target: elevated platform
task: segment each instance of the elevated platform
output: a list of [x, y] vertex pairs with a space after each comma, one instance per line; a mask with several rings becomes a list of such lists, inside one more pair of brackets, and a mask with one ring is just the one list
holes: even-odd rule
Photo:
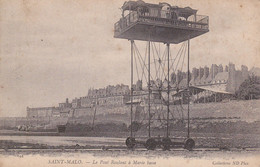
[[[207, 16], [197, 15], [197, 10], [187, 7], [181, 8], [183, 7], [173, 6], [167, 3], [152, 4], [146, 3], [142, 0], [132, 1], [131, 0], [124, 3], [122, 7], [122, 16], [120, 20], [114, 25], [114, 37], [119, 38], [133, 40], [139, 40], [156, 42], [171, 43], [177, 44], [179, 43], [198, 36], [203, 34], [209, 31], [209, 17]], [[125, 15], [125, 11], [129, 11], [127, 15]]]
[[125, 17], [120, 19], [115, 25], [114, 37], [119, 38], [133, 40], [137, 40], [157, 42], [170, 43], [177, 44], [186, 40], [191, 39], [208, 32], [209, 31], [208, 20], [208, 16], [199, 16], [201, 19], [197, 21], [191, 21], [172, 19], [162, 18], [147, 16], [143, 16], [139, 15], [135, 12], [132, 12]]

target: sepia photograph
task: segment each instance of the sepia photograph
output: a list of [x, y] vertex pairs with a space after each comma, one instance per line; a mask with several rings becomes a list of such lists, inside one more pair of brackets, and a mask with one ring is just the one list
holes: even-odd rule
[[41, 167], [108, 167], [239, 167], [260, 167], [260, 13], [260, 0], [254, 0], [98, 0], [0, 0], [0, 167], [36, 166]]

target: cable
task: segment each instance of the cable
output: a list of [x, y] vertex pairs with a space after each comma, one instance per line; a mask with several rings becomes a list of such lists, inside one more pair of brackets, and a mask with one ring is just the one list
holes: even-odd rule
[[[142, 65], [141, 60], [141, 59], [138, 54], [136, 54], [138, 57], [139, 63], [141, 67], [142, 71], [142, 75], [141, 80], [143, 80], [143, 75], [145, 78], [146, 82], [148, 82], [147, 77], [146, 79], [146, 75], [144, 75], [145, 72], [144, 67], [146, 66]], [[134, 51], [137, 52], [136, 49], [135, 44], [134, 47]]]
[[[138, 55], [141, 59], [143, 63], [143, 64], [147, 71], [148, 71], [148, 67], [146, 65], [144, 60], [143, 60], [141, 55], [135, 43], [134, 42], [134, 46], [138, 54]], [[154, 80], [152, 76], [151, 75], [151, 79]]]
[[137, 76], [138, 80], [140, 80], [139, 75], [137, 64], [135, 51], [134, 53], [134, 57], [136, 68]]
[[184, 43], [183, 43], [177, 53], [174, 59], [173, 60], [172, 65], [171, 63], [170, 69], [172, 69], [176, 59], [177, 59], [180, 53], [183, 49], [184, 45]]
[[[183, 51], [182, 49], [181, 55], [179, 57], [178, 61], [176, 65], [176, 67], [174, 71], [175, 73], [177, 69], [181, 58], [181, 56], [183, 52]], [[186, 45], [185, 43], [185, 47], [186, 49]]]
[[164, 68], [162, 66], [162, 62], [164, 62], [164, 57], [166, 57], [165, 54], [166, 56], [167, 47], [165, 50], [161, 59], [156, 48], [155, 46], [155, 48], [157, 55], [159, 63], [158, 71], [156, 72], [159, 72], [159, 79], [163, 78], [162, 77], [162, 76], [160, 76], [160, 67], [161, 67], [162, 73], [161, 75], [163, 75], [163, 73], [166, 77], [166, 74], [164, 72]]
[[[153, 44], [152, 47], [152, 54], [154, 59], [155, 69], [156, 70], [157, 70], [156, 61], [154, 53]], [[157, 71], [156, 73], [156, 78], [158, 78]]]

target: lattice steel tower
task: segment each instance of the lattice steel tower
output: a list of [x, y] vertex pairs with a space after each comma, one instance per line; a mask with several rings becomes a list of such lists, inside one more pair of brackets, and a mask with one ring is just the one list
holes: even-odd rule
[[[154, 4], [146, 3], [141, 0], [137, 1], [129, 1], [124, 3], [122, 7], [122, 16], [118, 22], [114, 26], [114, 37], [124, 39], [130, 40], [131, 44], [131, 90], [130, 95], [131, 103], [131, 134], [126, 140], [126, 144], [128, 148], [133, 148], [138, 144], [142, 144], [148, 149], [155, 149], [155, 146], [162, 145], [164, 149], [168, 150], [170, 147], [178, 145], [183, 145], [185, 149], [191, 150], [195, 144], [194, 140], [190, 138], [189, 99], [188, 102], [188, 125], [187, 138], [183, 142], [172, 141], [169, 134], [170, 93], [171, 90], [170, 85], [170, 44], [178, 44], [187, 40], [188, 46], [187, 90], [189, 95], [189, 65], [190, 43], [190, 39], [194, 38], [208, 32], [209, 30], [209, 20], [208, 16], [197, 15], [197, 10], [187, 7], [182, 8], [165, 3]], [[167, 79], [168, 85], [166, 91], [168, 96], [165, 104], [167, 107], [167, 118], [166, 135], [164, 138], [160, 139], [151, 136], [150, 122], [151, 116], [150, 107], [151, 109], [151, 71], [150, 67], [151, 63], [150, 59], [151, 49], [151, 42], [157, 42], [166, 44], [167, 56]], [[133, 57], [135, 45], [135, 40], [148, 41], [148, 62], [147, 66], [148, 80], [148, 116], [149, 120], [148, 127], [148, 137], [147, 141], [137, 140], [133, 137], [133, 130], [132, 126], [133, 120], [133, 70], [134, 62]], [[126, 11], [128, 11], [126, 15]]]

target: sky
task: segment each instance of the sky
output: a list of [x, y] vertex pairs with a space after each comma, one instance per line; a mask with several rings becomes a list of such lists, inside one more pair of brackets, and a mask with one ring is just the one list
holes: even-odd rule
[[[26, 115], [26, 107], [57, 106], [59, 102], [64, 102], [66, 98], [71, 98], [86, 96], [89, 88], [101, 88], [109, 85], [130, 84], [130, 42], [123, 39], [114, 39], [113, 34], [114, 23], [120, 19], [121, 13], [120, 7], [124, 4], [124, 0], [54, 0], [0, 0], [0, 116], [20, 117]], [[198, 10], [198, 14], [209, 16], [210, 32], [191, 40], [191, 67], [208, 66], [214, 63], [226, 65], [231, 62], [235, 64], [238, 70], [242, 64], [250, 67], [260, 67], [260, 27], [260, 0], [252, 0], [164, 0], [172, 5], [183, 7], [189, 6]], [[178, 49], [179, 45], [170, 47], [174, 55]], [[159, 3], [159, 0], [145, 0], [149, 3]], [[136, 42], [143, 48], [143, 42]]]

